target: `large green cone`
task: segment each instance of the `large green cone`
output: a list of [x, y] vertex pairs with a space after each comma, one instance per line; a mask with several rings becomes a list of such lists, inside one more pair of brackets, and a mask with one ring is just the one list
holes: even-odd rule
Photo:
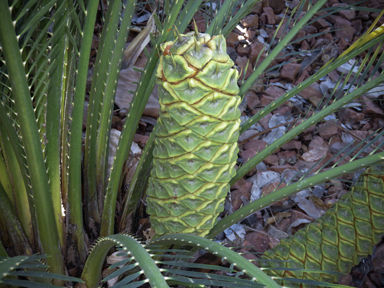
[[[345, 194], [338, 202], [321, 217], [292, 236], [281, 241], [279, 245], [265, 253], [261, 260], [289, 260], [293, 262], [283, 262], [261, 261], [261, 267], [301, 268], [348, 273], [353, 266], [359, 263], [361, 259], [372, 253], [373, 247], [384, 233], [384, 179], [382, 167], [375, 167], [367, 170], [360, 178], [349, 193]], [[337, 282], [339, 274], [312, 273], [305, 273], [298, 271], [274, 270], [265, 270], [270, 274], [277, 276], [291, 278], [299, 278], [330, 282]], [[285, 281], [284, 286], [292, 287], [292, 283]]]
[[172, 233], [193, 233], [204, 237], [214, 225], [216, 217], [223, 209], [223, 204], [230, 187], [228, 183], [235, 173], [234, 168], [237, 159], [240, 118], [239, 104], [241, 100], [238, 95], [239, 89], [237, 83], [238, 71], [232, 67], [234, 63], [226, 53], [226, 45], [224, 37], [192, 32], [185, 35], [180, 35], [175, 42], [168, 42], [162, 45], [162, 54], [157, 72], [161, 113], [158, 121], [160, 125], [156, 132], [153, 166], [147, 190], [147, 212], [150, 216], [151, 224], [157, 235]]

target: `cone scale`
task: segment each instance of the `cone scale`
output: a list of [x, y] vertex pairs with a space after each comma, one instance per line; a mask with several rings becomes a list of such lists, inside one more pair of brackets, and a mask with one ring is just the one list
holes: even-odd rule
[[159, 92], [160, 111], [159, 124], [156, 134], [153, 164], [147, 190], [147, 212], [150, 216], [151, 224], [157, 235], [173, 233], [191, 233], [202, 236], [206, 235], [213, 227], [218, 214], [223, 211], [225, 198], [230, 188], [228, 183], [235, 173], [234, 168], [237, 159], [240, 118], [240, 111], [238, 107], [241, 102], [237, 83], [238, 71], [233, 68], [233, 62], [227, 54], [225, 38], [221, 35], [212, 37], [208, 34], [191, 32], [177, 37], [174, 42], [166, 42], [161, 47], [162, 56], [156, 73]]

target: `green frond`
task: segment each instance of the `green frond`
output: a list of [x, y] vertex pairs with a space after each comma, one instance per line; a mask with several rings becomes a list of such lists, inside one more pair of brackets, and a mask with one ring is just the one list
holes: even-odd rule
[[29, 30], [35, 30], [36, 27], [41, 21], [48, 12], [52, 9], [54, 5], [57, 1], [55, 0], [51, 0], [50, 2], [46, 3], [43, 7], [39, 7], [39, 5], [35, 5], [34, 10], [37, 13], [32, 13], [26, 9], [29, 13], [28, 13], [29, 18], [25, 19], [21, 22], [22, 24], [19, 30], [17, 35], [21, 36]]
[[281, 287], [269, 277], [260, 270], [257, 266], [253, 265], [249, 265], [249, 261], [241, 256], [237, 253], [224, 246], [213, 241], [202, 237], [190, 234], [168, 234], [160, 237], [152, 241], [153, 244], [158, 245], [172, 245], [176, 244], [183, 245], [187, 245], [200, 248], [212, 253], [220, 257], [224, 257], [224, 259], [230, 263], [235, 267], [249, 276], [253, 282], [257, 282], [268, 287]]
[[[196, 1], [188, 1], [185, 5], [184, 9], [180, 12], [178, 17], [175, 23], [175, 25], [180, 32], [183, 33], [193, 17], [198, 9], [201, 5], [204, 0], [200, 0]], [[157, 22], [156, 25], [158, 25]], [[170, 40], [169, 37], [168, 40]]]
[[130, 221], [128, 217], [134, 217], [137, 208], [142, 197], [143, 193], [148, 181], [151, 165], [153, 159], [153, 155], [155, 134], [158, 125], [156, 125], [153, 130], [142, 153], [146, 157], [141, 157], [131, 181], [130, 185], [124, 200], [124, 208], [122, 214], [121, 221], [119, 224], [119, 233], [124, 232], [126, 228], [127, 230], [126, 223]]
[[[141, 269], [139, 271], [135, 271], [130, 275], [119, 281], [116, 287], [122, 287], [128, 284], [139, 276], [144, 274], [153, 288], [156, 287], [162, 288], [169, 287], [155, 262], [142, 245], [133, 238], [127, 235], [117, 234], [99, 239], [97, 243], [91, 252], [87, 260], [81, 277], [89, 288], [98, 287], [100, 279], [103, 262], [109, 250], [116, 245], [121, 247], [125, 253], [129, 253], [136, 263], [131, 266], [122, 270], [124, 271], [137, 267]], [[116, 277], [122, 274], [117, 272]]]
[[280, 189], [259, 199], [252, 202], [246, 206], [242, 207], [232, 214], [226, 217], [218, 223], [216, 225], [207, 236], [209, 239], [214, 237], [227, 228], [255, 212], [270, 205], [272, 203], [292, 194], [308, 188], [318, 184], [323, 183], [333, 178], [341, 176], [348, 172], [352, 172], [356, 170], [378, 164], [382, 162], [384, 158], [384, 151], [376, 154], [364, 157], [364, 158], [345, 164], [307, 178]]
[[[52, 49], [53, 51], [54, 47], [50, 47], [54, 41], [59, 38], [63, 36], [58, 34], [53, 33], [47, 41], [49, 27], [54, 23], [54, 27], [64, 27], [66, 23], [65, 22], [66, 17], [60, 18], [56, 15], [65, 14], [66, 5], [66, 1], [62, 1], [59, 7], [54, 8], [58, 10], [56, 10], [54, 16], [49, 19], [46, 19], [44, 27], [39, 28], [39, 30], [35, 31], [33, 29], [29, 29], [26, 33], [31, 33], [35, 32], [37, 35], [27, 41], [24, 41], [21, 46], [22, 50], [26, 49], [27, 54], [24, 61], [30, 61], [35, 60], [43, 56], [46, 56], [46, 52], [48, 48]], [[34, 59], [30, 58], [34, 57]]]
[[[304, 26], [310, 19], [322, 6], [326, 1], [322, 0], [317, 2], [301, 19], [287, 34], [276, 46], [268, 55], [260, 65], [252, 73], [241, 87], [240, 92], [240, 96], [243, 96], [263, 72], [284, 48]], [[242, 131], [243, 133], [243, 128]]]
[[[177, 283], [186, 287], [201, 287], [195, 285], [216, 285], [228, 287], [239, 287], [240, 284], [246, 287], [251, 287], [264, 286], [254, 281], [255, 279], [242, 279], [236, 278], [240, 275], [247, 274], [256, 277], [258, 282], [268, 283], [268, 287], [279, 287], [268, 276], [264, 277], [262, 272], [258, 268], [236, 253], [225, 247], [212, 241], [196, 236], [188, 234], [179, 234], [175, 235], [168, 235], [173, 238], [164, 237], [156, 239], [153, 243], [144, 247], [134, 239], [127, 235], [114, 235], [98, 239], [87, 261], [82, 277], [85, 281], [88, 287], [96, 287], [100, 276], [101, 264], [109, 249], [117, 244], [118, 248], [115, 256], [124, 258], [123, 259], [111, 265], [108, 269], [117, 269], [101, 281], [107, 281], [117, 277], [118, 281], [112, 287], [116, 288], [123, 287], [140, 287], [142, 284], [150, 282], [151, 287], [168, 287], [166, 283], [173, 285]], [[187, 255], [191, 248], [187, 246], [204, 247], [208, 251], [221, 257], [234, 264], [229, 268], [212, 265], [184, 262], [192, 257]], [[219, 275], [212, 273], [195, 272], [199, 269], [206, 269], [214, 271], [223, 271], [233, 276]], [[170, 243], [184, 245], [179, 249], [166, 249]], [[132, 283], [137, 277], [143, 275], [148, 279]], [[242, 272], [233, 269], [238, 267]], [[244, 265], [248, 265], [246, 271], [240, 268], [246, 269]], [[161, 260], [154, 260], [152, 259], [164, 258]], [[160, 248], [165, 245], [165, 248]]]
[[[327, 66], [322, 68], [318, 72], [307, 79], [299, 85], [293, 88], [285, 94], [278, 99], [274, 101], [246, 121], [241, 125], [241, 134], [251, 126], [256, 123], [265, 115], [277, 108], [283, 103], [288, 100], [293, 96], [307, 87], [315, 81], [326, 75], [331, 71], [335, 69], [352, 58], [358, 55], [363, 51], [372, 47], [376, 44], [381, 42], [384, 38], [384, 37], [380, 36], [379, 37], [353, 51], [348, 55], [344, 57], [338, 58], [332, 63]], [[250, 80], [248, 78], [245, 84]]]
[[[209, 26], [206, 30], [206, 34], [207, 33], [211, 35], [216, 35], [220, 34], [221, 27], [222, 27], [228, 16], [228, 11], [230, 11], [235, 7], [236, 1], [226, 0], [222, 5], [222, 6], [218, 8], [216, 7], [215, 12], [212, 7], [213, 6], [209, 5], [210, 17], [212, 21]], [[215, 14], [214, 16], [213, 18], [213, 14]]]
[[[29, 181], [27, 177], [28, 172], [22, 162], [24, 159], [20, 159], [20, 155], [15, 154], [18, 150], [13, 148], [11, 143], [17, 141], [4, 141], [4, 135], [6, 135], [5, 129], [0, 125], [0, 150], [2, 153], [6, 167], [6, 171], [2, 172], [2, 176], [0, 178], [4, 178], [8, 179], [10, 186], [9, 185], [10, 190], [8, 194], [9, 199], [13, 201], [14, 207], [16, 207], [17, 214], [26, 235], [33, 248], [35, 245], [35, 237], [33, 229], [30, 225], [32, 221], [35, 222], [31, 212], [34, 211], [33, 204], [33, 198], [32, 200], [30, 189], [28, 185]], [[15, 140], [15, 134], [13, 138], [11, 135], [12, 140]], [[24, 152], [21, 148], [19, 152], [23, 153]], [[5, 189], [6, 189], [3, 181], [1, 181]], [[3, 124], [6, 125], [7, 121]], [[22, 166], [20, 167], [20, 162]]]
[[45, 270], [49, 267], [43, 264], [41, 260], [46, 258], [49, 256], [41, 255], [34, 255], [30, 256], [17, 256], [9, 258], [5, 257], [0, 257], [0, 284], [9, 285], [14, 285], [18, 287], [29, 287], [33, 288], [44, 287], [62, 287], [41, 282], [42, 279], [54, 279], [62, 281], [83, 282], [82, 280], [77, 278], [48, 272]]
[[31, 255], [32, 253], [32, 248], [26, 236], [23, 228], [19, 220], [15, 210], [13, 204], [6, 193], [3, 187], [2, 183], [0, 183], [0, 207], [2, 212], [0, 216], [5, 224], [7, 228], [9, 235], [14, 245], [14, 249], [15, 249], [17, 253]]
[[[107, 163], [106, 159], [108, 149], [105, 149], [109, 138], [110, 128], [109, 122], [110, 118], [110, 107], [111, 103], [114, 99], [114, 95], [110, 94], [105, 94], [107, 83], [111, 86], [111, 82], [114, 83], [117, 77], [110, 77], [111, 70], [116, 68], [112, 64], [118, 56], [114, 57], [109, 56], [111, 51], [117, 52], [121, 56], [121, 51], [115, 51], [116, 31], [118, 30], [118, 26], [122, 5], [121, 1], [114, 1], [108, 8], [107, 17], [105, 23], [105, 28], [102, 33], [100, 41], [105, 44], [99, 48], [96, 59], [93, 75], [87, 118], [86, 138], [84, 160], [85, 174], [85, 181], [84, 185], [87, 191], [87, 202], [89, 203], [86, 214], [87, 222], [94, 221], [100, 225], [100, 214], [97, 202], [99, 198], [103, 198], [104, 194], [105, 176]], [[102, 120], [101, 111], [104, 110], [103, 115], [105, 119]], [[119, 35], [126, 35], [125, 31]], [[103, 120], [103, 124], [99, 123]]]
[[[104, 209], [102, 219], [101, 236], [109, 235], [113, 233], [116, 203], [116, 199], [119, 187], [119, 186], [122, 169], [130, 151], [124, 147], [130, 147], [141, 115], [143, 111], [155, 84], [156, 76], [154, 72], [159, 58], [158, 51], [160, 52], [159, 45], [167, 40], [183, 4], [183, 1], [176, 1], [174, 5], [172, 5], [172, 12], [165, 22], [163, 33], [157, 38], [156, 47], [151, 52], [150, 56], [142, 74], [140, 80], [141, 85], [137, 85], [137, 87], [125, 121], [119, 143], [119, 147], [123, 147], [126, 149], [118, 149], [113, 164], [110, 177], [108, 180], [107, 192], [104, 204], [112, 209]], [[165, 8], [169, 10], [169, 3], [165, 0]]]
[[[116, 44], [112, 51], [114, 51], [112, 61], [104, 53], [107, 55], [111, 52], [105, 49], [99, 52], [100, 56], [108, 59], [105, 59], [111, 62], [107, 70], [106, 77], [105, 86], [101, 91], [105, 93], [102, 105], [94, 107], [93, 113], [100, 111], [99, 121], [100, 119], [99, 129], [95, 138], [97, 146], [96, 157], [96, 167], [97, 177], [96, 181], [99, 195], [105, 195], [106, 178], [108, 158], [111, 117], [112, 113], [117, 81], [120, 70], [121, 62], [124, 52], [125, 45], [131, 25], [131, 21], [135, 10], [134, 9], [137, 1], [131, 0], [125, 8], [124, 13], [121, 17], [120, 32], [116, 40]], [[104, 211], [108, 211], [110, 204], [105, 203]], [[120, 13], [121, 8], [116, 12]], [[112, 28], [112, 37], [114, 32]], [[96, 71], [100, 71], [101, 67]], [[101, 79], [97, 79], [97, 81], [101, 81]], [[111, 16], [113, 19], [113, 14]]]
[[247, 1], [241, 5], [240, 9], [236, 12], [235, 10], [236, 14], [232, 13], [229, 16], [228, 22], [224, 25], [222, 25], [218, 31], [220, 33], [226, 37], [227, 37], [232, 30], [237, 26], [241, 19], [242, 19], [249, 14], [256, 5], [261, 5], [260, 0], [254, 0], [250, 1]]
[[[80, 53], [78, 56], [76, 68], [76, 83], [72, 87], [74, 88], [72, 118], [70, 122], [70, 132], [68, 152], [69, 157], [68, 162], [68, 204], [70, 216], [68, 225], [72, 228], [69, 233], [73, 237], [74, 241], [77, 245], [77, 249], [81, 260], [85, 262], [87, 251], [87, 247], [85, 243], [85, 236], [82, 206], [82, 184], [81, 175], [82, 133], [84, 105], [88, 70], [89, 58], [91, 50], [94, 26], [98, 7], [98, 3], [92, 0], [87, 7], [87, 15], [84, 21], [84, 27], [79, 36], [81, 38]], [[73, 101], [70, 97], [69, 101], [68, 106]]]
[[[23, 59], [23, 54], [20, 50], [20, 43], [13, 24], [10, 12], [5, 2], [1, 2], [1, 6], [0, 10], [2, 23], [0, 31], [0, 39], [4, 58], [12, 89], [12, 98], [15, 102], [15, 110], [17, 113], [17, 122], [22, 140], [25, 152], [26, 162], [19, 166], [24, 168], [23, 165], [29, 168], [30, 183], [32, 188], [32, 195], [36, 209], [30, 211], [36, 214], [31, 217], [36, 219], [39, 229], [38, 235], [43, 251], [52, 256], [47, 260], [51, 267], [52, 271], [62, 274], [64, 270], [58, 238], [56, 225], [54, 222], [54, 214], [46, 171], [45, 161], [41, 145], [39, 131], [34, 112], [30, 89], [25, 71], [25, 65]], [[44, 7], [27, 21], [23, 22], [24, 27], [32, 30], [36, 28], [39, 23], [36, 16], [42, 17], [42, 12], [46, 13], [51, 7], [47, 7], [55, 2], [50, 0], [49, 5]], [[7, 135], [12, 135], [14, 132], [7, 131]], [[18, 157], [23, 157], [23, 153]]]
[[[208, 274], [204, 275], [203, 273], [195, 272], [196, 273], [190, 272], [191, 273], [175, 270], [175, 276], [170, 276], [166, 278], [170, 283], [175, 284], [181, 285], [185, 287], [208, 287], [203, 285], [219, 286], [236, 288], [237, 287], [244, 287], [248, 288], [255, 287], [265, 287], [265, 285], [260, 284], [237, 278], [226, 276], [219, 276]], [[187, 277], [181, 277], [176, 275], [181, 275]], [[192, 278], [198, 276], [201, 278]], [[228, 279], [228, 281], [224, 280]]]

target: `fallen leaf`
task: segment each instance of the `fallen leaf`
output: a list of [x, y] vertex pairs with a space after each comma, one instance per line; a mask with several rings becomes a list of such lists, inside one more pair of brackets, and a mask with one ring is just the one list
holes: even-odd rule
[[265, 233], [260, 233], [264, 231], [259, 231], [261, 232], [254, 232], [248, 233], [245, 237], [246, 241], [247, 241], [253, 246], [253, 250], [257, 251], [255, 252], [260, 252], [262, 253], [266, 251], [269, 247], [269, 242], [268, 235]]
[[[109, 178], [110, 171], [112, 167], [116, 153], [116, 149], [117, 149], [120, 137], [121, 132], [119, 130], [115, 129], [111, 129], [110, 138], [109, 150], [108, 161], [108, 168], [107, 175]], [[135, 156], [137, 157], [141, 155], [142, 150], [137, 143], [133, 142], [132, 143], [132, 144], [127, 161], [127, 165], [126, 170], [127, 171], [131, 169], [135, 166], [137, 161], [133, 161], [133, 160]]]
[[298, 219], [296, 220], [292, 223], [291, 224], [288, 229], [287, 231], [290, 236], [291, 234], [291, 229], [298, 226], [302, 224], [311, 223], [311, 221], [307, 219]]
[[280, 181], [280, 174], [276, 172], [270, 171], [265, 171], [263, 172], [257, 173], [255, 178], [256, 178], [257, 185], [260, 189], [261, 188], [266, 185], [278, 181]]
[[227, 238], [231, 241], [235, 241], [236, 239], [236, 235], [242, 239], [243, 240], [246, 233], [244, 227], [240, 224], [237, 223], [224, 230], [224, 232]]
[[320, 217], [324, 214], [324, 211], [318, 209], [315, 204], [311, 201], [301, 197], [297, 197], [296, 196], [295, 201], [301, 209], [307, 213], [307, 215], [308, 215], [313, 218], [316, 219]]
[[134, 15], [132, 19], [132, 24], [136, 25], [137, 24], [141, 24], [148, 20], [149, 18], [150, 20], [151, 14], [151, 13], [147, 11], [144, 11], [140, 14], [142, 15], [136, 14]]
[[285, 126], [281, 126], [277, 128], [272, 130], [263, 140], [269, 144], [271, 144], [275, 141], [283, 136], [286, 132], [286, 128]]
[[256, 180], [253, 180], [253, 184], [251, 190], [251, 199], [250, 197], [251, 202], [257, 200], [261, 197], [261, 191], [257, 184]]
[[[119, 254], [121, 255], [121, 251], [116, 251], [106, 258], [108, 264], [111, 265], [112, 265], [128, 258], [128, 256], [126, 255], [122, 256], [118, 256]], [[114, 269], [104, 269], [102, 275], [103, 273], [103, 278], [107, 277], [109, 275], [113, 272], [117, 270], [118, 269], [117, 267]], [[108, 287], [111, 287], [118, 282], [119, 276], [117, 276], [107, 281], [108, 283]], [[120, 268], [124, 265], [119, 265], [119, 269]]]
[[318, 209], [326, 211], [328, 210], [328, 206], [324, 204], [324, 202], [319, 198], [315, 196], [309, 196], [309, 198], [308, 199], [313, 202]]
[[371, 99], [375, 99], [384, 94], [384, 84], [382, 84], [380, 85], [375, 87], [367, 92], [366, 92], [365, 96], [366, 96]]
[[274, 226], [272, 225], [271, 225], [266, 229], [268, 234], [274, 238], [279, 240], [284, 238], [288, 238], [289, 236], [288, 234], [280, 230]]
[[279, 244], [280, 244], [280, 241], [277, 239], [273, 237], [268, 237], [269, 241], [269, 246], [271, 249], [275, 247]]
[[268, 223], [269, 225], [279, 221], [284, 218], [292, 216], [291, 215], [291, 213], [287, 212], [278, 212], [277, 214], [273, 215], [274, 216], [268, 218], [266, 221], [267, 225]]
[[[140, 81], [140, 77], [141, 73], [137, 72], [132, 68], [128, 69], [124, 69], [120, 72], [116, 90], [115, 104], [121, 109], [124, 108], [128, 110], [132, 101], [134, 95], [130, 91], [135, 91], [137, 84], [134, 84]], [[155, 118], [159, 117], [159, 111], [160, 109], [158, 91], [157, 87], [155, 86], [151, 94], [142, 115], [150, 116]]]
[[146, 28], [141, 31], [129, 45], [125, 50], [124, 53], [122, 63], [122, 69], [132, 68], [140, 54], [149, 42], [150, 40], [150, 33], [156, 32], [155, 31], [155, 23], [153, 17], [152, 15], [147, 23]]
[[[341, 73], [347, 74], [351, 72], [349, 71], [352, 71], [352, 75], [354, 75], [358, 72], [358, 68], [360, 68], [357, 66], [353, 67], [352, 65], [348, 63], [345, 63], [341, 65], [336, 68], [337, 71]], [[373, 90], [372, 88], [371, 92]]]
[[303, 160], [307, 161], [308, 162], [314, 162], [319, 160], [326, 155], [329, 149], [329, 147], [327, 143], [325, 141], [323, 144], [312, 149], [302, 155]]

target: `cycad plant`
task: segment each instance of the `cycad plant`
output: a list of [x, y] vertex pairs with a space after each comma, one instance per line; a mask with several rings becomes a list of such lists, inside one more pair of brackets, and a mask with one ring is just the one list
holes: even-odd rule
[[[226, 0], [215, 8], [202, 1], [164, 1], [153, 16], [157, 31], [150, 35], [152, 49], [148, 53], [146, 63], [125, 120], [112, 168], [108, 171], [108, 150], [116, 85], [132, 18], [139, 5], [135, 0], [121, 1], [97, 1], [0, 0], [0, 103], [0, 213], [3, 247], [13, 247], [18, 255], [30, 255], [39, 252], [49, 255], [46, 261], [51, 272], [64, 275], [66, 268], [84, 268], [81, 275], [87, 287], [98, 287], [104, 259], [116, 244], [123, 258], [111, 268], [122, 267], [107, 278], [120, 277], [115, 287], [138, 287], [147, 283], [154, 287], [166, 287], [177, 283], [191, 288], [203, 285], [219, 285], [227, 287], [254, 287], [255, 282], [268, 287], [279, 287], [274, 281], [249, 261], [227, 248], [210, 240], [236, 222], [286, 196], [349, 172], [381, 162], [384, 156], [377, 146], [368, 157], [358, 159], [359, 155], [382, 135], [361, 145], [352, 161], [324, 172], [314, 171], [313, 175], [259, 199], [216, 222], [216, 216], [223, 210], [223, 203], [230, 186], [277, 149], [305, 130], [384, 81], [381, 69], [383, 57], [380, 53], [384, 38], [380, 30], [376, 30], [336, 59], [332, 60], [315, 74], [263, 109], [239, 126], [237, 106], [250, 87], [270, 65], [283, 49], [317, 12], [322, 18], [333, 10], [320, 10], [325, 0], [310, 4], [305, 14], [301, 13], [306, 1], [302, 1], [287, 19], [295, 24], [288, 30], [288, 24], [279, 26], [286, 34], [245, 81], [238, 81], [238, 72], [226, 53], [225, 38], [259, 0], [240, 1]], [[237, 137], [264, 116], [331, 71], [364, 52], [365, 56], [356, 67], [358, 72], [353, 75], [352, 71], [337, 83], [330, 100], [324, 98], [323, 110], [314, 110], [312, 115], [298, 120], [295, 126], [236, 171]], [[142, 113], [156, 81], [159, 85], [162, 114], [146, 146], [124, 199], [121, 223], [115, 224], [116, 202], [121, 189], [122, 172]], [[148, 209], [157, 238], [148, 244], [140, 243], [128, 235], [114, 234], [123, 231], [127, 217], [135, 212], [146, 190]], [[206, 269], [205, 265], [187, 263], [189, 246], [202, 248], [228, 260], [232, 265], [227, 272], [239, 276], [245, 273], [244, 279], [194, 272], [188, 268]], [[83, 136], [83, 114], [93, 33], [99, 6], [102, 14], [103, 26], [90, 88], [86, 128]], [[206, 9], [207, 29], [205, 34], [197, 32], [183, 34], [195, 14], [203, 5]], [[342, 93], [349, 80], [357, 87]], [[54, 284], [62, 285], [65, 278], [52, 277]], [[187, 234], [168, 234], [175, 232], [195, 233], [206, 237]], [[97, 241], [88, 257], [89, 246], [99, 237]], [[226, 270], [222, 267], [209, 266], [214, 270]], [[31, 278], [37, 282], [45, 281], [37, 277]], [[23, 277], [22, 273], [14, 273], [14, 277]], [[37, 287], [50, 284], [36, 283]], [[372, 78], [377, 71], [380, 76]]]

